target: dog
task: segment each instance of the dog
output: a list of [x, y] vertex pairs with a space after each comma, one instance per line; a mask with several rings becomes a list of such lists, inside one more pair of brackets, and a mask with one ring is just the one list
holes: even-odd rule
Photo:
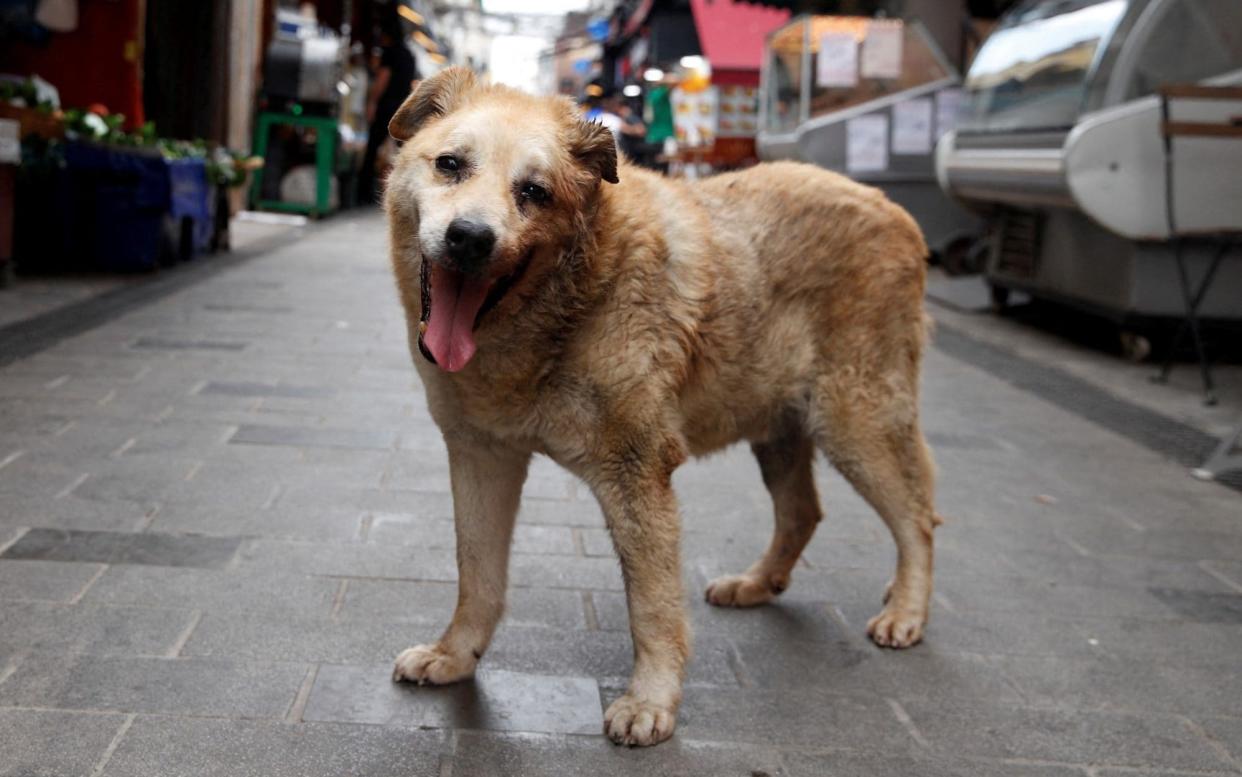
[[605, 734], [617, 744], [652, 745], [672, 735], [690, 647], [679, 560], [679, 516], [670, 476], [685, 461], [743, 440], [750, 443], [775, 508], [775, 532], [768, 551], [746, 571], [712, 581], [705, 596], [713, 605], [747, 607], [768, 603], [789, 586], [792, 569], [822, 516], [811, 471], [815, 452], [820, 450], [886, 522], [897, 545], [897, 570], [867, 631], [877, 645], [903, 649], [920, 641], [927, 618], [933, 571], [933, 463], [918, 422], [920, 356], [930, 327], [922, 308], [927, 247], [912, 217], [877, 190], [804, 163], [771, 163], [690, 183], [671, 180], [619, 160], [610, 130], [584, 120], [567, 98], [533, 97], [507, 87], [479, 84], [469, 70], [451, 67], [418, 84], [388, 125], [392, 136], [403, 143], [385, 189], [392, 264], [407, 319], [411, 353], [448, 451], [457, 541], [459, 599], [451, 623], [438, 642], [408, 648], [395, 659], [394, 680], [441, 684], [469, 678], [488, 646], [504, 608], [510, 540], [531, 455], [546, 455], [588, 484], [602, 509], [623, 572], [634, 651], [634, 671], [627, 690], [605, 713]]

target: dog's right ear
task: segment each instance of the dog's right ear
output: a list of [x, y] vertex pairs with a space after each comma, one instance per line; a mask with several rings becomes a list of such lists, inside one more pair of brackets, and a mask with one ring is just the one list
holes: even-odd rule
[[597, 175], [603, 180], [614, 184], [619, 182], [617, 172], [618, 162], [615, 138], [611, 130], [598, 123], [577, 119], [571, 133], [570, 150], [574, 157], [585, 167]]
[[404, 141], [415, 135], [425, 122], [433, 117], [447, 114], [459, 105], [464, 95], [476, 85], [476, 77], [471, 69], [459, 66], [446, 69], [431, 77], [415, 83], [413, 91], [393, 116], [388, 125], [389, 134], [397, 140]]

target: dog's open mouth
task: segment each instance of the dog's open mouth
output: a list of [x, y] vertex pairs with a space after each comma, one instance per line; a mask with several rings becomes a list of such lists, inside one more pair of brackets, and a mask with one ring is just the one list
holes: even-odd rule
[[418, 342], [419, 349], [425, 358], [448, 372], [458, 372], [473, 358], [476, 348], [474, 333], [483, 317], [497, 305], [523, 274], [533, 257], [533, 248], [509, 275], [494, 279], [469, 275], [440, 265], [423, 258], [420, 278], [422, 310]]

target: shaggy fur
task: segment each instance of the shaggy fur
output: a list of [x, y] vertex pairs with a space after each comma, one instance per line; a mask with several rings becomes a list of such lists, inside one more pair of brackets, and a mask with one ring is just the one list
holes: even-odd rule
[[[932, 586], [933, 465], [917, 419], [919, 368], [927, 327], [922, 308], [927, 248], [913, 219], [880, 192], [810, 165], [777, 162], [691, 184], [670, 180], [618, 161], [609, 132], [583, 121], [569, 102], [476, 83], [468, 71], [452, 68], [420, 84], [389, 127], [405, 143], [389, 181], [387, 199], [393, 266], [408, 321], [412, 354], [449, 452], [457, 538], [460, 595], [452, 623], [437, 643], [409, 648], [397, 658], [394, 679], [434, 683], [454, 682], [472, 674], [502, 614], [511, 533], [530, 456], [544, 453], [589, 484], [601, 506], [623, 569], [636, 662], [629, 690], [606, 711], [605, 733], [618, 743], [649, 745], [672, 735], [690, 643], [680, 572], [678, 507], [669, 480], [680, 463], [744, 439], [751, 444], [774, 503], [775, 531], [769, 550], [747, 571], [713, 581], [705, 595], [715, 605], [754, 606], [768, 601], [788, 587], [792, 569], [822, 516], [812, 477], [813, 454], [819, 449], [877, 511], [895, 538], [899, 559], [881, 611], [866, 627], [877, 645], [903, 648], [921, 640]], [[497, 235], [486, 278], [517, 277], [496, 306], [479, 317], [474, 333], [478, 352], [456, 373], [437, 367], [421, 352], [424, 262], [443, 263], [446, 224], [463, 215], [488, 224]], [[464, 174], [445, 175], [435, 160], [450, 152], [462, 158]], [[547, 202], [531, 202], [520, 194], [531, 180], [551, 194]]]

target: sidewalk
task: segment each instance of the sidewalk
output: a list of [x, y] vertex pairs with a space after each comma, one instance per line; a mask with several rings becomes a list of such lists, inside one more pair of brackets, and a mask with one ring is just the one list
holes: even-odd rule
[[711, 609], [701, 599], [707, 580], [753, 562], [771, 536], [770, 508], [756, 466], [744, 447], [684, 468], [676, 478], [684, 515], [684, 568], [696, 638], [678, 730], [671, 742], [644, 751], [615, 748], [600, 733], [603, 709], [623, 688], [631, 663], [621, 578], [598, 511], [583, 488], [545, 459], [533, 466], [515, 540], [508, 614], [475, 682], [442, 689], [392, 685], [391, 660], [404, 647], [435, 638], [452, 612], [455, 573], [446, 458], [411, 366], [378, 214], [335, 218], [296, 243], [228, 268], [0, 370], [0, 775], [46, 774], [115, 777], [274, 777], [540, 775], [1015, 775], [1022, 777], [1242, 773], [1242, 495], [1222, 485], [1194, 481], [1162, 445], [1189, 426], [1164, 427], [1149, 407], [1081, 392], [1072, 377], [955, 326], [944, 327], [925, 364], [925, 425], [940, 468], [937, 592], [925, 644], [903, 653], [876, 649], [863, 634], [891, 570], [893, 546], [880, 521], [824, 464], [817, 469], [827, 516], [789, 590], [776, 605], [749, 611]]

